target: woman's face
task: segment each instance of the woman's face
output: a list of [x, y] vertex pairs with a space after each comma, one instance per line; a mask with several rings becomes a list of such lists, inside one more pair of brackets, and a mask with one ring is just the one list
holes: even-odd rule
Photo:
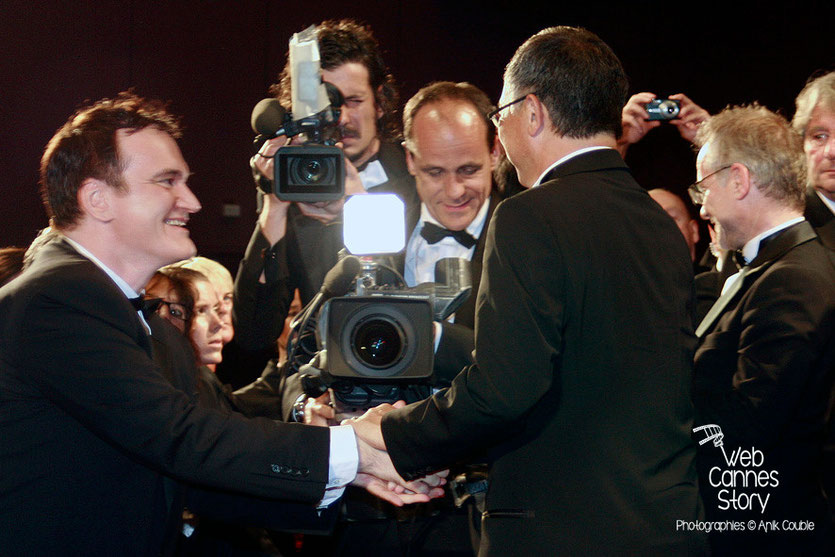
[[188, 317], [188, 309], [181, 302], [170, 282], [167, 278], [162, 278], [153, 282], [153, 286], [146, 288], [146, 296], [153, 298], [160, 298], [162, 302], [157, 312], [162, 317], [176, 327], [181, 333], [185, 334], [185, 328]]
[[219, 307], [218, 314], [223, 325], [222, 335], [224, 344], [230, 342], [234, 336], [234, 329], [232, 321], [233, 291], [233, 284], [230, 278], [222, 276], [217, 272], [208, 278], [215, 290], [219, 303]]
[[202, 365], [215, 364], [222, 362], [223, 334], [223, 324], [219, 314], [220, 304], [215, 289], [207, 280], [199, 280], [194, 285], [196, 296], [190, 333], [190, 338], [194, 347], [198, 364]]

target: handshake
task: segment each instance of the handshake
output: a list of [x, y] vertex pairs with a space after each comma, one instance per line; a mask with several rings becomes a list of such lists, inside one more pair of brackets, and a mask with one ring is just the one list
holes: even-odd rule
[[[369, 493], [398, 507], [406, 504], [421, 503], [443, 496], [448, 470], [443, 470], [416, 480], [407, 482], [397, 472], [387, 452], [381, 429], [381, 420], [384, 415], [405, 405], [405, 401], [399, 401], [394, 404], [382, 404], [368, 410], [361, 416], [344, 420], [341, 425], [349, 425], [353, 428], [356, 438], [359, 458], [357, 475], [352, 484], [366, 489]], [[331, 425], [335, 415], [330, 402], [331, 393], [327, 392], [315, 399], [309, 398], [304, 408], [305, 423], [310, 425], [325, 426]]]

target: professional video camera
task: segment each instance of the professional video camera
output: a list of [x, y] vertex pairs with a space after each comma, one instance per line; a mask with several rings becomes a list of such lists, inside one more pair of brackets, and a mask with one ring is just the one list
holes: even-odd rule
[[[369, 194], [351, 197], [344, 207], [344, 235], [346, 248], [353, 255], [345, 255], [327, 275], [321, 292], [297, 317], [300, 341], [314, 329], [318, 353], [312, 364], [299, 366], [306, 395], [317, 397], [329, 388], [334, 392], [337, 416], [350, 415], [385, 402], [418, 400], [427, 396], [434, 377], [434, 321], [443, 321], [453, 314], [468, 297], [472, 288], [468, 261], [456, 258], [441, 259], [435, 266], [436, 282], [407, 287], [400, 274], [386, 263], [387, 255], [401, 251], [405, 243], [405, 234], [403, 201], [391, 194]], [[288, 350], [293, 358], [298, 344]]]
[[257, 150], [266, 140], [279, 136], [290, 138], [299, 136], [303, 143], [283, 146], [275, 153], [274, 176], [263, 176], [251, 160], [251, 165], [258, 187], [265, 193], [275, 193], [280, 200], [306, 202], [329, 201], [341, 198], [344, 193], [345, 174], [343, 152], [334, 144], [341, 139], [338, 124], [344, 99], [336, 87], [322, 81], [315, 27], [311, 27], [291, 37], [289, 49], [289, 64], [291, 80], [292, 113], [288, 113], [275, 98], [261, 100], [252, 111], [251, 124], [254, 131], [259, 134], [255, 141]]

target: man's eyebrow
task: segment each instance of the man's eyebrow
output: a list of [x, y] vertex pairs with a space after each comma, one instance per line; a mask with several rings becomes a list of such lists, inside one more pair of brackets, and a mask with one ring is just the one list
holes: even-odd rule
[[187, 180], [194, 174], [190, 172], [185, 173], [181, 170], [177, 169], [164, 169], [152, 175], [152, 180], [155, 181], [164, 179], [169, 178], [184, 178], [182, 179]]

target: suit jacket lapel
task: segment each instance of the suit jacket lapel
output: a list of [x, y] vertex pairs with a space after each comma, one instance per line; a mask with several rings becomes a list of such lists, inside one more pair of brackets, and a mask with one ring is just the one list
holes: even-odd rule
[[817, 194], [814, 188], [808, 187], [806, 195], [806, 205], [805, 216], [817, 233], [823, 244], [832, 249], [835, 249], [835, 215], [824, 203]]
[[625, 163], [620, 155], [616, 150], [605, 148], [591, 151], [575, 156], [552, 169], [543, 179], [542, 183], [578, 173], [597, 172], [603, 170], [619, 170], [630, 172], [629, 168]]
[[101, 297], [106, 300], [111, 300], [124, 306], [123, 310], [133, 317], [131, 322], [135, 329], [134, 336], [137, 342], [147, 353], [150, 358], [153, 354], [152, 345], [149, 336], [140, 319], [137, 312], [125, 295], [105, 272], [94, 263], [75, 250], [69, 243], [59, 238], [42, 247], [42, 252], [37, 255], [36, 264], [42, 261], [45, 264], [49, 264], [52, 258], [59, 257], [70, 263], [77, 263], [85, 266], [85, 274], [102, 274], [106, 280], [105, 284], [111, 287], [112, 292], [103, 292]]
[[713, 326], [732, 300], [736, 299], [773, 263], [794, 247], [811, 240], [817, 237], [809, 223], [804, 221], [796, 224], [776, 234], [762, 243], [758, 254], [752, 262], [743, 269], [743, 274], [731, 288], [716, 301], [698, 327], [695, 335], [701, 339]]
[[496, 192], [490, 195], [487, 214], [472, 257], [470, 261], [470, 265], [472, 284], [472, 291], [468, 298], [456, 312], [455, 322], [473, 328], [474, 324], [475, 305], [481, 278], [482, 268], [482, 262], [486, 241], [487, 232], [492, 215], [496, 207], [501, 200]]

